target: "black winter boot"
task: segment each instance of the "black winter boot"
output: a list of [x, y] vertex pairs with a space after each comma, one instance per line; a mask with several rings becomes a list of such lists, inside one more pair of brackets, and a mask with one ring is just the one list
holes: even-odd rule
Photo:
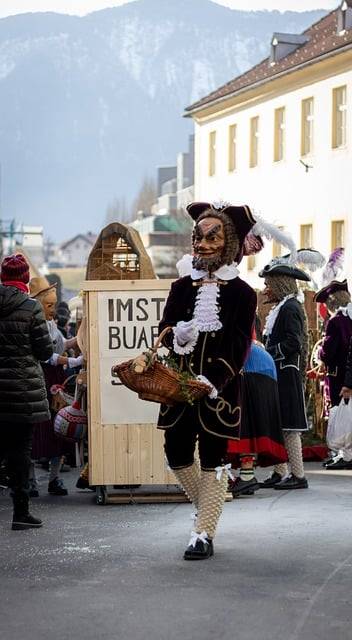
[[14, 510], [12, 525], [12, 530], [22, 530], [32, 528], [38, 528], [42, 526], [42, 521], [32, 516], [29, 512], [29, 499], [27, 493], [21, 491], [15, 490], [12, 495]]
[[40, 519], [36, 518], [29, 513], [26, 515], [22, 515], [22, 516], [14, 514], [12, 524], [12, 530], [23, 530], [33, 528], [39, 528], [43, 526], [43, 522]]

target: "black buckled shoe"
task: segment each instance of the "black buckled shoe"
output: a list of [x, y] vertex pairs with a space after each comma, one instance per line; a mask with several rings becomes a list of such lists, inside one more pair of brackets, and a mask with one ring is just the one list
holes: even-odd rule
[[278, 472], [274, 471], [271, 476], [262, 482], [259, 483], [260, 488], [272, 488], [276, 485], [282, 481], [282, 477]]
[[244, 480], [239, 477], [237, 477], [234, 481], [230, 481], [229, 485], [229, 489], [233, 496], [233, 497], [237, 497], [241, 495], [253, 495], [255, 491], [256, 491], [260, 488], [260, 484], [254, 476], [251, 480]]
[[61, 479], [55, 478], [55, 479], [48, 483], [48, 493], [52, 495], [60, 496], [64, 496], [68, 495], [68, 492]]
[[308, 488], [308, 482], [305, 477], [301, 478], [296, 477], [293, 473], [291, 475], [285, 478], [279, 483], [274, 486], [274, 490], [287, 490], [304, 489]]
[[43, 523], [40, 519], [36, 518], [29, 513], [26, 515], [21, 515], [23, 516], [15, 515], [13, 517], [12, 526], [12, 530], [23, 530], [33, 528], [38, 528], [42, 527]]
[[213, 543], [211, 539], [207, 536], [206, 532], [199, 533], [192, 532], [190, 542], [184, 554], [184, 560], [198, 560], [207, 559], [214, 555]]
[[328, 470], [337, 470], [352, 469], [352, 462], [348, 462], [343, 459], [342, 457], [338, 457], [329, 463], [325, 464], [325, 469]]

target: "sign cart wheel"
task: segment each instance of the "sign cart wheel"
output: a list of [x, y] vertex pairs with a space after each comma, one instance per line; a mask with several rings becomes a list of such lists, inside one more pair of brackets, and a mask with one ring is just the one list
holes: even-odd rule
[[106, 487], [102, 485], [98, 485], [97, 487], [96, 485], [96, 504], [102, 506], [107, 504], [107, 500]]

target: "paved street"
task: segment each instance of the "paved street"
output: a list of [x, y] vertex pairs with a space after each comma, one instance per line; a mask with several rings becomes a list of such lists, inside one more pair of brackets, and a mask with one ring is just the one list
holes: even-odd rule
[[181, 559], [191, 525], [191, 506], [187, 504], [96, 506], [92, 492], [74, 490], [76, 472], [65, 473], [64, 480], [73, 487], [68, 497], [56, 498], [45, 495], [47, 475], [41, 471], [42, 497], [33, 501], [33, 512], [45, 519], [45, 527], [36, 531], [11, 532], [9, 497], [0, 495], [0, 590], [0, 636], [2, 640], [67, 640], [119, 639], [130, 640], [255, 640], [347, 640], [352, 637], [351, 589], [352, 545], [352, 472], [326, 472], [316, 463], [307, 465], [310, 490], [290, 492], [260, 491], [253, 497], [244, 497], [226, 504], [215, 546], [215, 557], [207, 561], [188, 563]]

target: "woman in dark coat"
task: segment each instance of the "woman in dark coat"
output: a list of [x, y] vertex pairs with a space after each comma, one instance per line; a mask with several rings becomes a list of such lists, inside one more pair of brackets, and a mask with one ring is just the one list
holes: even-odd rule
[[0, 459], [6, 457], [12, 492], [14, 511], [12, 529], [24, 529], [41, 526], [42, 522], [29, 514], [28, 481], [33, 431], [33, 427], [50, 416], [43, 373], [39, 361], [46, 360], [52, 356], [53, 348], [40, 303], [28, 297], [29, 267], [23, 256], [19, 254], [4, 259], [1, 266], [0, 307]]

